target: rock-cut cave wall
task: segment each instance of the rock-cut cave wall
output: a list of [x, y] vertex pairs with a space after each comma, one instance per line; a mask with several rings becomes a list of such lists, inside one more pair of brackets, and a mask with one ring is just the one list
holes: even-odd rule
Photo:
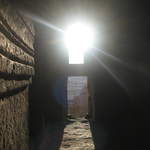
[[29, 86], [32, 81], [32, 77], [34, 74], [34, 50], [33, 46], [34, 40], [34, 31], [33, 24], [26, 18], [20, 15], [15, 8], [5, 1], [0, 0], [0, 150], [28, 150], [28, 137], [29, 133], [28, 128], [28, 104], [29, 106], [28, 97], [28, 92]]

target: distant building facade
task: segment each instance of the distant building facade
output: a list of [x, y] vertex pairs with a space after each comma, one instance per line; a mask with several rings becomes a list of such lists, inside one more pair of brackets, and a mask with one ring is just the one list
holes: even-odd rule
[[85, 76], [79, 76], [75, 77], [73, 76], [68, 78], [68, 86], [67, 90], [68, 94], [68, 114], [70, 114], [76, 117], [81, 117], [86, 116], [86, 115], [88, 112], [88, 96], [87, 81], [87, 77]]

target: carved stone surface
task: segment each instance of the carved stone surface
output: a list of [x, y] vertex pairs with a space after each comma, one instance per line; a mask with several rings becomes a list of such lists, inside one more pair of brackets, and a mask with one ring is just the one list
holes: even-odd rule
[[0, 0], [0, 150], [27, 150], [29, 145], [28, 144], [29, 137], [28, 132], [28, 87], [30, 83], [31, 85], [32, 79], [33, 74], [34, 76], [34, 52], [33, 48], [34, 36], [34, 32], [32, 22], [25, 18], [19, 15], [17, 11], [8, 3]]

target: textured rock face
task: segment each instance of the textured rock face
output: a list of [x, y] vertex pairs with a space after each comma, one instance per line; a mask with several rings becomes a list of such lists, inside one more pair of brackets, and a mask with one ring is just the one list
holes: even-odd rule
[[31, 22], [26, 18], [22, 17], [9, 3], [0, 0], [0, 150], [28, 150], [28, 87], [32, 81], [32, 77], [34, 74], [34, 52], [33, 48], [34, 36], [33, 26]]

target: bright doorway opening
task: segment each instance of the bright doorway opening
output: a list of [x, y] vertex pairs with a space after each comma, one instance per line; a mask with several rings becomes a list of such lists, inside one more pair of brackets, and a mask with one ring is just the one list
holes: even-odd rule
[[68, 106], [68, 115], [70, 115], [74, 117], [85, 117], [88, 113], [88, 85], [87, 87], [88, 83], [88, 78], [85, 76], [70, 76], [68, 77], [67, 90]]
[[64, 36], [64, 42], [69, 53], [69, 64], [84, 64], [84, 56], [85, 52], [90, 50], [93, 46], [94, 40], [94, 32], [91, 26], [85, 23], [81, 22], [77, 22], [75, 23], [70, 25], [66, 30]]

